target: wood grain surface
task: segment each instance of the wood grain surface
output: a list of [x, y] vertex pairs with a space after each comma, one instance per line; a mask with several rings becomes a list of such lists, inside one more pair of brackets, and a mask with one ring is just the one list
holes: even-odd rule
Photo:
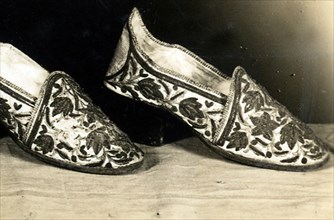
[[[232, 162], [218, 156], [210, 151], [195, 137], [186, 139], [159, 147], [152, 147], [140, 145], [146, 153], [146, 160], [142, 168], [135, 173], [121, 176], [106, 176], [87, 174], [61, 169], [41, 162], [22, 151], [8, 136], [0, 140], [0, 168], [1, 186], [0, 215], [1, 219], [224, 219], [333, 219], [333, 154], [330, 160], [322, 169], [306, 172], [288, 172], [256, 168]], [[333, 146], [334, 136], [334, 125], [311, 125], [317, 134]]]

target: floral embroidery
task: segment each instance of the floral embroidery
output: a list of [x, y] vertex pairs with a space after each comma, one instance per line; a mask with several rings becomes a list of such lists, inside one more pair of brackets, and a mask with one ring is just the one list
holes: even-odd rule
[[204, 118], [204, 114], [203, 113], [200, 109], [202, 106], [202, 104], [197, 101], [199, 99], [195, 98], [188, 98], [183, 100], [182, 100], [179, 105], [179, 110], [182, 115], [192, 120], [194, 120], [197, 118]]
[[[237, 152], [238, 158], [245, 158], [245, 160], [257, 160], [257, 157], [261, 157], [261, 161], [265, 161], [265, 163], [277, 165], [280, 163], [285, 164], [309, 164], [322, 159], [329, 153], [324, 149], [320, 147], [315, 147], [320, 145], [314, 135], [312, 130], [289, 114], [285, 107], [281, 105], [269, 96], [266, 90], [251, 80], [247, 74], [237, 74], [235, 80], [237, 81], [235, 87], [240, 87], [231, 100], [232, 109], [228, 121], [226, 123], [223, 114], [225, 109], [224, 104], [202, 95], [199, 90], [191, 91], [187, 86], [183, 86], [183, 79], [178, 80], [172, 79], [166, 80], [168, 76], [159, 77], [158, 73], [146, 71], [135, 59], [133, 53], [130, 52], [124, 68], [108, 77], [107, 82], [108, 87], [118, 93], [139, 100], [167, 109], [187, 123], [203, 137], [215, 145], [230, 153]], [[304, 148], [304, 144], [313, 144], [312, 147]]]
[[291, 150], [292, 150], [297, 142], [298, 140], [300, 143], [304, 143], [303, 134], [299, 127], [295, 123], [291, 122], [287, 124], [281, 129], [281, 132], [280, 143], [283, 144], [286, 142]]
[[22, 104], [18, 104], [19, 101], [15, 100], [12, 105], [11, 107], [7, 99], [3, 98], [0, 97], [0, 122], [4, 123], [5, 125], [14, 136], [18, 138], [21, 139], [26, 128], [26, 126], [30, 118], [30, 112], [23, 112], [27, 109], [23, 109], [23, 105]]
[[62, 113], [64, 115], [62, 116], [70, 115], [68, 114], [72, 113], [74, 107], [71, 100], [69, 98], [65, 97], [58, 97], [54, 99], [54, 101], [49, 105], [54, 108], [53, 109], [52, 116], [55, 116]]
[[[248, 91], [242, 102], [245, 103], [246, 103], [245, 109], [245, 113], [246, 113], [254, 109], [256, 110], [254, 111], [259, 111], [264, 104], [264, 99], [261, 95], [260, 92], [256, 91]], [[248, 83], [247, 85], [249, 85]], [[247, 88], [246, 86], [245, 88]]]
[[93, 148], [95, 154], [97, 154], [105, 147], [109, 147], [110, 143], [110, 139], [107, 132], [106, 133], [105, 127], [101, 127], [103, 128], [99, 128], [89, 133], [86, 139], [87, 149]]
[[162, 100], [163, 98], [163, 94], [158, 90], [162, 87], [154, 82], [154, 80], [150, 78], [146, 78], [148, 79], [144, 79], [138, 82], [138, 86], [134, 89], [137, 89], [145, 98], [149, 99], [158, 100]]
[[9, 123], [11, 119], [11, 114], [10, 116], [9, 109], [11, 108], [7, 103], [8, 101], [2, 98], [0, 98], [0, 120], [4, 121], [8, 121], [6, 122]]
[[190, 125], [201, 135], [212, 140], [216, 134], [216, 130], [220, 125], [221, 120], [224, 107], [222, 103], [223, 98], [219, 96], [219, 101], [208, 98], [195, 92], [192, 92], [182, 86], [184, 85], [177, 85], [170, 81], [160, 79], [160, 78], [147, 71], [136, 62], [133, 54], [130, 53], [128, 60], [121, 72], [114, 74], [112, 78], [108, 80], [108, 83], [118, 92], [137, 100], [144, 100], [155, 105], [162, 106], [175, 114]]
[[41, 110], [39, 120], [33, 125], [38, 129], [36, 134], [31, 133], [28, 140], [33, 140], [31, 148], [32, 150], [53, 158], [60, 160], [64, 160], [81, 165], [109, 167], [117, 168], [138, 162], [142, 159], [143, 154], [140, 150], [130, 143], [126, 135], [119, 130], [104, 114], [100, 109], [92, 104], [90, 98], [82, 92], [79, 86], [70, 78], [63, 74], [55, 74], [52, 79], [54, 83], [49, 82], [50, 87], [46, 88], [44, 101], [41, 105]]
[[245, 132], [233, 132], [228, 139], [229, 143], [227, 146], [227, 148], [235, 148], [236, 151], [246, 148], [248, 144], [248, 140], [247, 135]]
[[319, 145], [324, 144], [320, 139], [316, 138], [315, 141], [316, 144], [307, 144], [302, 146], [302, 147], [306, 153], [305, 155], [315, 160], [322, 158], [325, 154], [325, 153], [319, 146]]
[[[321, 140], [316, 137], [311, 129], [301, 122], [289, 115], [285, 107], [274, 101], [267, 93], [265, 89], [257, 85], [245, 74], [241, 74], [236, 77], [240, 77], [240, 103], [235, 104], [240, 107], [235, 107], [236, 113], [236, 117], [229, 135], [227, 136], [225, 145], [226, 149], [238, 151], [242, 150], [244, 155], [246, 155], [252, 152], [257, 156], [269, 158], [278, 158], [279, 162], [286, 164], [297, 163], [306, 164], [313, 160], [314, 161], [323, 159], [328, 153], [326, 149], [319, 146], [324, 146]], [[250, 131], [252, 136], [247, 137], [246, 133]]]
[[250, 119], [254, 125], [255, 126], [252, 130], [252, 135], [256, 136], [261, 135], [263, 135], [263, 137], [269, 140], [272, 140], [273, 134], [273, 130], [275, 130], [279, 125], [278, 123], [270, 119], [270, 115], [266, 112], [265, 112], [259, 117], [250, 117]]
[[53, 138], [49, 135], [48, 135], [42, 134], [44, 135], [40, 135], [32, 142], [40, 148], [36, 150], [41, 150], [43, 154], [45, 154], [51, 152], [54, 148], [54, 142]]

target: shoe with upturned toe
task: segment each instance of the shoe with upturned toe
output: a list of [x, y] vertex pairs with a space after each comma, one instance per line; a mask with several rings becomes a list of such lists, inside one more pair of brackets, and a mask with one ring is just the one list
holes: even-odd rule
[[300, 171], [321, 167], [329, 158], [328, 146], [312, 132], [310, 128], [290, 113], [285, 107], [274, 100], [262, 86], [258, 85], [242, 67], [235, 67], [232, 77], [228, 77], [196, 55], [180, 45], [166, 43], [156, 39], [146, 28], [137, 9], [134, 9], [123, 31], [105, 79], [105, 85], [111, 90], [122, 95], [168, 111], [190, 126], [201, 140], [217, 153], [227, 158], [241, 163], [258, 167], [281, 170]]
[[0, 122], [8, 129], [16, 143], [24, 150], [39, 159], [50, 164], [69, 169], [83, 172], [99, 174], [123, 174], [133, 171], [142, 164], [144, 156], [142, 150], [135, 146], [123, 132], [102, 112], [82, 90], [78, 84], [66, 73], [58, 71], [50, 73], [16, 48], [9, 44], [0, 43]]

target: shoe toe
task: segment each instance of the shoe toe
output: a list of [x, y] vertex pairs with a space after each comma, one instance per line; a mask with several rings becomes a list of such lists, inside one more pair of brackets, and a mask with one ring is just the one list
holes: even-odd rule
[[229, 123], [229, 127], [226, 129], [228, 134], [220, 139], [220, 146], [224, 153], [231, 158], [240, 162], [256, 166], [283, 170], [300, 171], [318, 167], [324, 164], [329, 158], [329, 151], [327, 145], [315, 135], [313, 131], [305, 124], [295, 117], [282, 105], [272, 98], [264, 88], [256, 84], [242, 68], [238, 68], [235, 73], [236, 83], [236, 93], [235, 100]]
[[30, 148], [29, 150], [37, 156], [47, 162], [66, 168], [85, 172], [103, 174], [121, 174], [132, 171], [139, 167], [142, 163], [143, 159], [143, 152], [131, 142], [127, 136], [96, 106], [92, 102], [90, 98], [82, 92], [79, 86], [74, 80], [64, 73], [58, 72], [54, 72], [50, 77], [43, 91], [43, 95], [37, 108], [38, 112], [34, 118], [30, 133], [26, 142]]
[[120, 169], [131, 166], [136, 167], [136, 164], [141, 164], [143, 161], [144, 157], [144, 153], [141, 149], [131, 142], [126, 140], [122, 140], [124, 141], [116, 141], [110, 144], [108, 148], [105, 149], [105, 161], [103, 165], [104, 167], [109, 168]]

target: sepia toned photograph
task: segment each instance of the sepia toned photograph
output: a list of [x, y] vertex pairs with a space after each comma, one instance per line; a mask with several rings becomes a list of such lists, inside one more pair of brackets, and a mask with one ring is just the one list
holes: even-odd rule
[[329, 0], [68, 0], [0, 0], [0, 219], [226, 219], [334, 219], [334, 111], [333, 36], [334, 2]]

